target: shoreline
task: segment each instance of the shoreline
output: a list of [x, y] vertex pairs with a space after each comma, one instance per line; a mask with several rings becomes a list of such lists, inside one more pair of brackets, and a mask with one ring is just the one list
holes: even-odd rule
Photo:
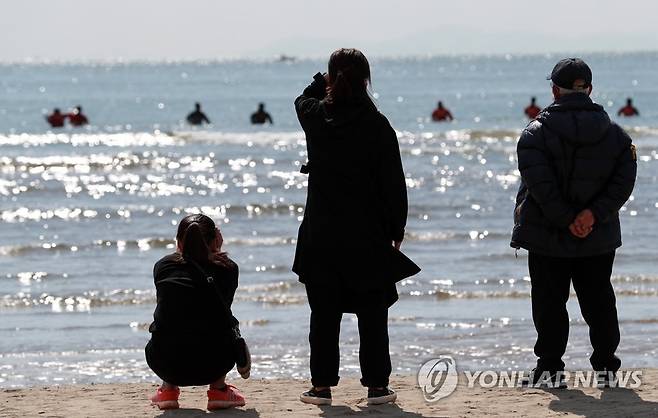
[[[358, 415], [374, 415], [384, 417], [472, 417], [492, 415], [511, 416], [526, 416], [649, 417], [658, 416], [658, 369], [642, 369], [642, 385], [636, 389], [623, 389], [569, 388], [560, 390], [539, 389], [466, 387], [466, 377], [461, 373], [456, 391], [449, 396], [434, 403], [426, 403], [414, 377], [395, 375], [391, 377], [391, 386], [398, 394], [397, 403], [387, 405], [367, 406], [365, 397], [366, 393], [356, 378], [344, 378], [333, 392], [334, 401], [332, 407], [319, 407], [301, 403], [298, 399], [299, 394], [311, 386], [307, 380], [280, 379], [268, 380], [261, 379], [231, 380], [243, 393], [248, 401], [245, 407], [216, 412], [224, 416], [257, 417], [318, 416], [327, 417]], [[182, 387], [180, 400], [181, 410], [164, 412], [152, 406], [148, 400], [158, 384], [137, 383], [133, 384], [101, 384], [34, 387], [18, 389], [0, 389], [0, 417], [33, 416], [64, 417], [154, 417], [159, 416], [196, 417], [208, 414], [204, 387]]]

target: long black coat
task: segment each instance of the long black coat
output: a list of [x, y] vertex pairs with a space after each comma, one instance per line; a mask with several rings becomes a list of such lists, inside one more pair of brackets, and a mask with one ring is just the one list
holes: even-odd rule
[[338, 106], [329, 105], [325, 100], [326, 85], [323, 76], [317, 73], [313, 81], [295, 101], [297, 116], [306, 135], [308, 155], [308, 192], [304, 217], [299, 231], [293, 271], [300, 276], [300, 281], [308, 285], [336, 285], [343, 290], [378, 290], [394, 288], [395, 279], [392, 273], [392, 241], [403, 239], [407, 215], [407, 196], [405, 179], [396, 134], [385, 117], [379, 112], [366, 94]]
[[[541, 112], [524, 130], [518, 143], [518, 164], [522, 179], [518, 194], [514, 217], [515, 223], [511, 245], [544, 255], [558, 257], [585, 257], [612, 252], [621, 245], [621, 231], [618, 211], [632, 194], [637, 170], [635, 150], [630, 138], [620, 127], [611, 121], [602, 107], [594, 103], [586, 94], [570, 94], [560, 98]], [[592, 231], [584, 240], [573, 236], [568, 228], [580, 211], [588, 208], [593, 211], [596, 221]]]

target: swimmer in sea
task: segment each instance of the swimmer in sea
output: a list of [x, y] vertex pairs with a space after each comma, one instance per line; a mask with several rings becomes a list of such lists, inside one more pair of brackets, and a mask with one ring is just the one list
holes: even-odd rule
[[432, 119], [434, 122], [451, 121], [454, 119], [450, 111], [444, 107], [442, 102], [440, 101], [439, 100], [437, 107], [433, 112], [432, 115]]
[[89, 124], [88, 118], [82, 113], [82, 106], [76, 106], [74, 110], [67, 114], [68, 119], [70, 124], [74, 127], [80, 127]]
[[620, 109], [617, 113], [618, 116], [630, 117], [635, 116], [639, 116], [639, 111], [633, 106], [631, 98], [628, 98], [625, 106]]
[[201, 105], [197, 102], [195, 105], [195, 110], [187, 115], [186, 119], [189, 124], [196, 126], [201, 125], [204, 123], [210, 124], [211, 122], [207, 117], [201, 110]]
[[538, 115], [540, 113], [541, 109], [540, 107], [536, 105], [536, 98], [532, 96], [530, 105], [525, 108], [524, 112], [526, 116], [530, 119], [535, 119]]
[[64, 126], [66, 115], [62, 114], [59, 108], [55, 108], [52, 113], [47, 116], [46, 119], [52, 128], [60, 128]]
[[273, 125], [273, 123], [272, 119], [269, 113], [264, 110], [265, 106], [265, 104], [263, 103], [259, 103], [258, 110], [254, 113], [251, 116], [251, 123], [254, 124], [263, 124], [267, 122], [268, 122]]

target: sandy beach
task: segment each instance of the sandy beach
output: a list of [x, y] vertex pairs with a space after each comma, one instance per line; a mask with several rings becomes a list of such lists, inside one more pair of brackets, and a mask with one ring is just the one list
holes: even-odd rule
[[[518, 416], [551, 417], [558, 416], [609, 417], [658, 417], [658, 369], [643, 370], [643, 383], [639, 389], [579, 389], [551, 390], [507, 388], [503, 389], [466, 388], [462, 378], [456, 391], [447, 398], [431, 404], [425, 402], [413, 376], [393, 376], [391, 385], [398, 393], [397, 404], [370, 407], [366, 405], [364, 390], [355, 378], [343, 379], [339, 387], [334, 390], [334, 406], [322, 408], [298, 402], [298, 394], [307, 388], [307, 382], [294, 380], [252, 380], [235, 382], [247, 397], [247, 405], [241, 408], [216, 412], [216, 415], [236, 417], [328, 417], [362, 415], [389, 417], [445, 417]], [[205, 409], [205, 390], [201, 388], [183, 388], [180, 401], [181, 410], [162, 412], [149, 405], [148, 398], [157, 386], [153, 384], [104, 384], [100, 385], [81, 385], [4, 389], [0, 393], [0, 417], [194, 417], [210, 414]]]

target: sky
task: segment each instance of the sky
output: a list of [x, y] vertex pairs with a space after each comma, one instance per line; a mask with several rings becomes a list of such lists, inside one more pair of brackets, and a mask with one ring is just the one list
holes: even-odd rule
[[657, 50], [658, 46], [658, 0], [555, 0], [542, 2], [527, 0], [324, 0], [112, 0], [5, 0], [0, 18], [0, 61], [7, 62], [27, 60], [157, 60], [247, 58], [271, 57], [281, 54], [303, 57], [324, 57], [338, 47], [357, 47], [370, 56], [429, 55], [444, 54], [487, 54]]

